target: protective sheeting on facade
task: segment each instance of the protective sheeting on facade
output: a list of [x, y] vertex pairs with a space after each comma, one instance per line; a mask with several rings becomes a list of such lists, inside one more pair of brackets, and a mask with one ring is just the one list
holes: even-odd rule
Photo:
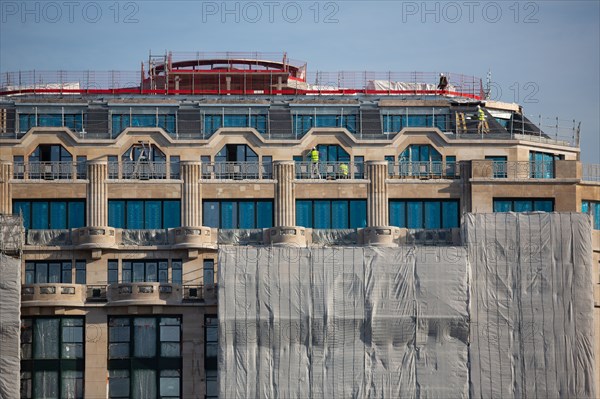
[[169, 240], [168, 239], [168, 231], [165, 229], [146, 229], [142, 230], [128, 229], [122, 229], [122, 241], [123, 245], [139, 245], [143, 246], [162, 245], [167, 245]]
[[[369, 80], [367, 86], [366, 90], [389, 91], [433, 91], [438, 90], [438, 86], [436, 84], [424, 83], [409, 82], [405, 82], [382, 80]], [[444, 90], [452, 92], [456, 91], [456, 87], [452, 85], [448, 85]]]
[[356, 229], [312, 229], [312, 244], [317, 245], [329, 246], [336, 245], [346, 245], [346, 246], [358, 244], [358, 235]]
[[410, 247], [388, 248], [354, 247], [221, 247], [219, 255], [219, 371], [220, 396], [230, 398], [261, 397], [355, 397], [359, 398], [440, 397], [594, 397], [593, 310], [590, 219], [583, 214], [511, 214], [467, 215], [464, 223], [465, 247]]
[[0, 398], [16, 398], [20, 397], [19, 385], [20, 377], [19, 373], [20, 369], [20, 299], [21, 293], [20, 260], [0, 253]]
[[513, 398], [526, 397], [571, 398], [596, 398], [594, 385], [593, 294], [591, 225], [589, 215], [574, 213], [540, 213], [525, 214], [513, 213], [467, 214], [464, 220], [467, 245], [471, 269], [471, 354], [471, 397], [492, 397]]
[[[384, 249], [361, 247], [308, 248], [240, 247], [224, 247], [219, 252], [220, 397], [233, 398], [262, 397], [332, 397], [396, 398], [401, 397], [468, 397], [468, 332], [468, 299], [466, 253], [463, 248], [434, 248]], [[454, 259], [441, 270], [438, 263], [448, 256]]]

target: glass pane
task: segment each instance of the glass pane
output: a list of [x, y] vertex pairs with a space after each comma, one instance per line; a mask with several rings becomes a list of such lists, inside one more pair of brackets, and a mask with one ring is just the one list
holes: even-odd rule
[[156, 262], [147, 262], [146, 265], [146, 277], [145, 281], [148, 282], [157, 282], [158, 280], [158, 271], [157, 266], [158, 266]]
[[82, 359], [83, 357], [83, 344], [69, 343], [63, 343], [62, 348], [62, 358], [65, 359]]
[[550, 200], [536, 200], [538, 201], [534, 201], [534, 210], [536, 211], [551, 212], [553, 211], [553, 202]]
[[68, 205], [68, 228], [79, 228], [85, 226], [85, 203], [81, 201], [71, 201]]
[[83, 372], [79, 371], [63, 370], [62, 373], [61, 397], [65, 399], [76, 399], [83, 398]]
[[120, 201], [110, 200], [108, 204], [108, 222], [109, 226], [116, 228], [125, 228], [125, 201]]
[[318, 201], [314, 201], [314, 228], [319, 229], [327, 229], [331, 228], [331, 224], [330, 209], [331, 205], [330, 201], [316, 200]]
[[145, 201], [145, 229], [158, 229], [162, 228], [161, 217], [162, 210], [161, 207], [161, 201]]
[[59, 263], [49, 263], [48, 270], [48, 283], [60, 283], [61, 281], [61, 264]]
[[132, 397], [134, 399], [141, 399], [154, 398], [157, 396], [156, 387], [156, 370], [151, 370], [137, 369], [133, 370]]
[[167, 377], [162, 375], [166, 372], [161, 370], [160, 385], [160, 395], [162, 396], [175, 397], [179, 397], [180, 391], [180, 378], [177, 376], [171, 376]]
[[63, 337], [63, 342], [68, 343], [83, 343], [83, 326], [73, 326], [63, 325], [62, 329]]
[[129, 374], [129, 370], [109, 370], [109, 397], [128, 398], [130, 393]]
[[583, 201], [582, 204], [582, 213], [589, 213], [590, 211], [590, 202], [588, 201]]
[[40, 318], [35, 320], [34, 337], [34, 359], [59, 359], [59, 319], [48, 319]]
[[143, 205], [143, 201], [127, 201], [127, 220], [125, 228], [130, 229], [144, 229], [144, 223], [143, 212], [144, 210]]
[[27, 229], [31, 228], [30, 202], [26, 201], [14, 201], [13, 204], [13, 214], [22, 214], [25, 229]]
[[219, 203], [215, 201], [203, 201], [203, 225], [208, 227], [217, 228], [219, 227]]
[[128, 358], [129, 356], [129, 351], [130, 345], [127, 341], [127, 343], [113, 343], [109, 344], [109, 358], [112, 359], [119, 359]]
[[134, 343], [134, 356], [139, 357], [152, 357], [156, 356], [156, 319], [152, 318], [134, 318], [134, 334], [135, 338]]
[[459, 227], [459, 218], [458, 205], [458, 201], [448, 201], [442, 203], [442, 208], [443, 212], [442, 219], [442, 228], [455, 228]]
[[351, 200], [350, 203], [350, 221], [349, 228], [361, 228], [366, 227], [367, 223], [367, 214], [366, 210], [367, 206], [367, 200]]
[[239, 203], [239, 215], [240, 213], [239, 228], [242, 229], [251, 229], [255, 228], [255, 202], [250, 202], [243, 201]]
[[424, 227], [427, 229], [437, 229], [441, 228], [441, 203], [438, 201], [425, 201], [424, 205], [425, 209], [425, 220]]
[[423, 228], [423, 203], [419, 201], [412, 201], [407, 203], [407, 227], [411, 229], [418, 229]]
[[46, 263], [36, 263], [35, 266], [35, 271], [36, 275], [35, 282], [39, 284], [40, 283], [48, 283], [48, 264]]
[[133, 278], [132, 282], [144, 282], [145, 280], [145, 264], [142, 262], [133, 262]]
[[132, 282], [132, 267], [131, 262], [125, 262], [125, 260], [122, 264], [122, 282]]
[[312, 201], [306, 200], [296, 200], [296, 224], [303, 227], [312, 228]]
[[511, 212], [512, 210], [512, 201], [508, 200], [494, 200], [494, 212]]
[[182, 262], [180, 261], [174, 261], [176, 260], [172, 261], [172, 282], [176, 284], [182, 284]]
[[56, 201], [50, 203], [50, 225], [52, 229], [67, 229], [67, 206], [66, 202], [60, 201], [60, 202]]
[[533, 210], [533, 205], [532, 201], [528, 200], [517, 200], [515, 201], [514, 202], [514, 211], [517, 212], [529, 212]]
[[39, 371], [34, 373], [34, 390], [36, 398], [45, 399], [53, 399], [58, 397], [58, 371]]
[[32, 213], [31, 217], [32, 221], [32, 229], [49, 229], [48, 206], [48, 202], [32, 202]]
[[389, 208], [390, 206], [390, 225], [399, 227], [403, 228], [406, 227], [406, 214], [405, 216], [406, 208], [406, 202], [402, 201], [390, 201]]
[[203, 269], [203, 276], [204, 280], [203, 280], [205, 285], [209, 285], [214, 284], [214, 261], [212, 260], [204, 260]]
[[345, 229], [349, 227], [349, 223], [348, 218], [349, 218], [348, 211], [348, 201], [342, 200], [331, 200], [332, 225], [332, 229]]
[[177, 326], [162, 325], [161, 327], [160, 325], [160, 340], [164, 342], [166, 341], [173, 342], [179, 342], [180, 340], [180, 328], [177, 324]]
[[220, 228], [225, 229], [234, 229], [238, 228], [237, 213], [237, 202], [225, 201], [221, 203], [221, 221]]
[[167, 342], [169, 343], [162, 342], [161, 345], [161, 356], [164, 357], [180, 357], [181, 355], [180, 349], [180, 345], [179, 343], [175, 343]]
[[256, 228], [268, 228], [273, 227], [273, 205], [272, 201], [257, 201], [257, 223]]
[[180, 200], [170, 200], [168, 201], [164, 201], [163, 206], [163, 229], [180, 227], [181, 223], [181, 219]]

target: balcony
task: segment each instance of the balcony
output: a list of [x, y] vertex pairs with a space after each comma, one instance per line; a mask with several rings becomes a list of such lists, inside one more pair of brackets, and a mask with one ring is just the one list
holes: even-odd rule
[[23, 306], [83, 306], [85, 301], [85, 292], [86, 286], [78, 284], [56, 283], [46, 283], [42, 284], [32, 284], [22, 285], [21, 292], [21, 301]]
[[93, 249], [110, 248], [116, 246], [116, 232], [115, 228], [109, 227], [84, 227], [77, 230], [74, 235], [77, 241], [76, 244], [82, 249]]
[[217, 284], [199, 284], [197, 285], [183, 285], [183, 302], [201, 302], [205, 301], [212, 302], [216, 301], [217, 297]]
[[519, 181], [520, 180], [543, 179], [577, 179], [581, 177], [581, 172], [578, 168], [578, 161], [570, 160], [559, 160], [548, 162], [522, 161], [502, 161], [480, 160], [474, 160], [472, 163], [472, 177], [480, 179], [507, 180]]
[[127, 305], [157, 305], [180, 304], [182, 301], [182, 290], [180, 285], [178, 284], [151, 282], [137, 282], [133, 283], [122, 283], [109, 285], [107, 289], [107, 301], [110, 304]]
[[267, 180], [272, 179], [272, 163], [244, 162], [206, 162], [201, 165], [202, 171], [201, 173], [202, 179], [209, 180]]
[[336, 180], [340, 179], [344, 180], [349, 179], [365, 179], [365, 174], [364, 163], [344, 162], [323, 162], [313, 163], [309, 161], [305, 162], [295, 162], [295, 173], [296, 179], [313, 179]]
[[14, 164], [13, 176], [14, 179], [33, 180], [47, 180], [51, 181], [56, 180], [62, 180], [87, 179], [87, 173], [86, 162], [67, 162], [51, 161], [49, 162], [39, 162], [17, 163]]
[[110, 162], [108, 164], [108, 179], [115, 180], [155, 180], [180, 179], [179, 163], [170, 163], [163, 161], [141, 161], [132, 161]]
[[456, 179], [460, 177], [458, 165], [456, 162], [451, 162], [433, 161], [427, 162], [407, 162], [389, 163], [388, 168], [388, 174], [389, 178], [398, 179], [421, 179], [425, 180], [430, 179]]

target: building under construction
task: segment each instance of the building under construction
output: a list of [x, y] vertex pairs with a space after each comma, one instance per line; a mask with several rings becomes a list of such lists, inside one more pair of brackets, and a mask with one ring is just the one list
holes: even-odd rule
[[[488, 85], [479, 78], [448, 72], [316, 72], [284, 53], [171, 53], [150, 56], [137, 71], [20, 71], [0, 75], [0, 214], [25, 228], [4, 241], [2, 258], [0, 388], [1, 397], [130, 398], [330, 397], [383, 398], [412, 397], [596, 397], [600, 370], [600, 165], [581, 164], [578, 122], [528, 115], [521, 105], [488, 100]], [[13, 334], [19, 319], [21, 335]]]

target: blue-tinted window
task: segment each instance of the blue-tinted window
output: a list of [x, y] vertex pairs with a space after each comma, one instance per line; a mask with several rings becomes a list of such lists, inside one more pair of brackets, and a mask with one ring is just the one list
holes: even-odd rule
[[313, 127], [324, 127], [331, 128], [338, 127], [347, 129], [349, 132], [354, 133], [357, 131], [357, 124], [358, 116], [355, 114], [338, 114], [340, 115], [332, 114], [297, 114], [293, 116], [293, 128], [294, 134], [300, 135], [304, 134]]
[[204, 133], [210, 135], [220, 128], [223, 127], [250, 127], [255, 129], [262, 134], [266, 133], [267, 127], [267, 114], [255, 114], [251, 115], [245, 114], [206, 114], [204, 117]]
[[177, 227], [181, 226], [180, 201], [178, 200], [109, 200], [108, 205], [108, 210], [109, 226], [117, 228], [132, 229], [164, 229]]
[[24, 220], [24, 227], [27, 229], [67, 229], [83, 227], [85, 224], [85, 201], [81, 200], [55, 200], [47, 201], [39, 200], [31, 201], [15, 200], [13, 203], [13, 213], [17, 214], [22, 213]]
[[531, 151], [529, 155], [530, 165], [530, 178], [554, 178], [554, 164], [555, 160], [559, 159], [559, 156], [552, 154], [543, 153]]
[[532, 212], [537, 211], [546, 212], [550, 212], [554, 211], [554, 199], [527, 199], [515, 198], [513, 199], [493, 199], [493, 208], [494, 212]]
[[600, 231], [600, 202], [596, 201], [582, 201], [582, 213], [588, 213], [592, 215], [593, 223], [593, 228]]
[[304, 227], [320, 229], [332, 229], [361, 228], [366, 226], [366, 200], [296, 200], [296, 225]]
[[441, 154], [432, 146], [430, 145], [413, 144], [408, 146], [400, 155], [400, 162], [441, 162], [442, 158]]
[[391, 225], [404, 228], [419, 229], [428, 229], [455, 228], [459, 227], [459, 200], [390, 200], [389, 205], [389, 217]]
[[[25, 284], [61, 283], [72, 283], [72, 261], [52, 260], [50, 261], [27, 261], [25, 267]], [[85, 263], [83, 260], [83, 265], [85, 268]], [[80, 264], [82, 261], [78, 261]]]
[[319, 153], [319, 162], [350, 162], [350, 156], [341, 146], [337, 145], [318, 145], [317, 149]]
[[383, 127], [384, 133], [394, 133], [398, 132], [405, 127], [436, 127], [442, 131], [446, 131], [447, 130], [446, 126], [447, 116], [443, 114], [439, 115], [391, 115], [383, 115]]
[[[36, 126], [45, 127], [58, 127], [65, 126], [74, 131], [82, 131], [84, 116], [81, 112], [77, 114], [41, 114], [37, 115], [37, 124], [36, 122], [36, 114], [19, 114], [19, 129], [22, 133], [26, 132], [31, 128]], [[64, 123], [62, 122], [64, 117]]]
[[112, 114], [112, 130], [113, 134], [118, 134], [128, 127], [162, 127], [167, 133], [175, 133], [175, 114], [159, 114], [158, 116], [155, 114], [134, 114], [130, 116], [129, 114]]
[[230, 200], [226, 201], [210, 200], [205, 200], [203, 203], [203, 225], [214, 228], [229, 229], [243, 229], [268, 228], [273, 226], [273, 204], [272, 200], [259, 200], [255, 201], [247, 200]]

